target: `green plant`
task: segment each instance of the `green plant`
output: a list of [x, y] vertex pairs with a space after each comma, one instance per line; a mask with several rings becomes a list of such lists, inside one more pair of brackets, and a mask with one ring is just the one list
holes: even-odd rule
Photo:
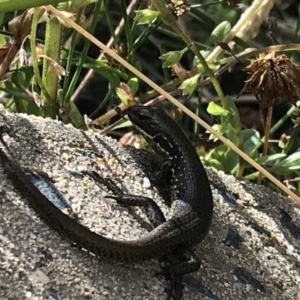
[[[28, 56], [32, 55], [33, 64], [26, 65], [19, 59], [4, 70], [0, 89], [12, 95], [6, 105], [10, 110], [58, 118], [79, 128], [85, 128], [92, 125], [97, 126], [109, 123], [109, 127], [103, 131], [107, 133], [113, 126], [111, 120], [116, 114], [115, 109], [109, 109], [112, 97], [115, 93], [121, 100], [119, 106], [122, 110], [135, 102], [144, 103], [148, 101], [154, 103], [162, 101], [166, 98], [195, 120], [192, 128], [183, 122], [183, 127], [194, 141], [198, 140], [201, 125], [210, 132], [212, 139], [218, 138], [224, 143], [207, 152], [202, 147], [198, 147], [198, 152], [207, 166], [212, 166], [241, 178], [255, 179], [258, 175], [257, 168], [270, 180], [264, 180], [265, 184], [274, 187], [275, 184], [289, 194], [288, 189], [267, 172], [263, 172], [262, 166], [278, 178], [288, 180], [299, 177], [297, 142], [298, 128], [292, 132], [291, 137], [282, 150], [272, 145], [264, 156], [260, 156], [260, 148], [265, 138], [255, 129], [245, 128], [241, 122], [234, 98], [224, 95], [219, 80], [220, 75], [238, 63], [248, 64], [252, 56], [280, 51], [292, 51], [300, 48], [300, 44], [286, 44], [250, 49], [252, 37], [258, 33], [259, 26], [272, 8], [271, 1], [254, 1], [240, 18], [237, 11], [225, 3], [204, 1], [189, 7], [187, 1], [178, 1], [152, 0], [149, 7], [144, 7], [142, 2], [137, 8], [133, 18], [127, 12], [131, 6], [126, 7], [126, 0], [119, 1], [119, 10], [111, 10], [109, 1], [100, 0], [95, 3], [93, 13], [88, 19], [87, 31], [83, 30], [82, 16], [87, 15], [83, 5], [95, 1], [81, 2], [70, 1], [57, 5], [58, 10], [51, 6], [36, 8], [33, 13], [24, 12], [29, 25], [31, 53], [27, 48], [25, 33], [18, 49], [26, 52]], [[96, 107], [89, 115], [92, 120], [85, 119], [77, 106], [78, 84], [83, 69], [90, 69], [100, 75], [107, 87]], [[146, 67], [136, 57], [145, 51], [144, 46], [153, 36], [162, 41], [153, 65], [163, 73], [163, 81], [159, 86], [141, 73]], [[187, 34], [175, 20], [188, 9], [205, 33], [201, 41], [196, 41]], [[212, 129], [200, 117], [204, 110], [202, 105], [203, 99], [207, 99], [206, 86], [211, 83], [218, 98], [218, 103], [209, 99], [206, 111], [216, 119], [215, 124]], [[108, 47], [93, 37], [98, 23], [106, 24], [111, 37]], [[39, 27], [37, 22], [44, 9], [52, 13], [51, 17], [46, 18], [46, 32], [44, 41], [36, 39], [36, 33]], [[292, 115], [292, 109], [270, 129], [270, 134], [274, 134]], [[91, 42], [103, 50], [98, 59], [87, 56]], [[59, 33], [65, 30], [66, 25], [74, 29], [66, 42]], [[116, 16], [123, 17], [119, 27], [123, 30], [124, 47], [119, 36], [122, 30], [116, 31]], [[6, 53], [3, 36], [13, 35], [15, 39], [17, 32], [2, 32], [2, 48], [5, 58], [10, 49]], [[186, 96], [184, 106], [172, 97], [179, 95]], [[194, 109], [196, 115], [188, 109], [193, 98], [197, 99]], [[83, 35], [85, 38], [82, 50], [78, 51], [76, 47]], [[188, 57], [192, 63], [188, 68], [181, 63]], [[39, 51], [41, 41], [45, 45], [43, 55]], [[142, 82], [146, 82], [153, 90], [146, 89]], [[231, 48], [240, 47], [234, 56]], [[297, 57], [297, 52], [291, 52], [291, 59]], [[177, 77], [171, 80], [171, 68]], [[239, 1], [224, 1], [232, 5]], [[298, 20], [293, 27], [298, 30]], [[15, 13], [17, 20], [23, 19]], [[289, 195], [300, 201], [294, 194]], [[73, 23], [72, 18], [76, 20], [77, 25]], [[41, 64], [43, 68], [40, 76]], [[50, 1], [43, 4], [52, 4]]]

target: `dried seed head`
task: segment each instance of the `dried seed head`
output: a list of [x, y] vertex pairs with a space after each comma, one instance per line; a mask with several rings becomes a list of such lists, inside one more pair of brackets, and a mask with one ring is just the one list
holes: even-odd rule
[[176, 16], [178, 17], [182, 15], [191, 8], [187, 5], [187, 0], [170, 0], [168, 1], [167, 2], [167, 7], [169, 10], [171, 12]]
[[286, 55], [282, 55], [275, 57], [271, 54], [266, 55], [268, 56], [253, 61], [250, 65], [246, 67], [246, 70], [249, 75], [241, 92], [240, 95], [244, 92], [252, 92], [259, 102], [261, 108], [266, 108], [273, 106], [282, 102], [287, 101], [294, 105], [300, 97], [300, 67], [289, 60]]
[[[116, 54], [120, 56], [124, 59], [127, 60], [128, 58], [128, 50], [126, 45], [122, 43], [117, 47], [113, 46], [112, 49]], [[104, 52], [104, 55], [108, 62], [115, 65], [118, 65], [119, 63], [113, 59], [110, 55]]]

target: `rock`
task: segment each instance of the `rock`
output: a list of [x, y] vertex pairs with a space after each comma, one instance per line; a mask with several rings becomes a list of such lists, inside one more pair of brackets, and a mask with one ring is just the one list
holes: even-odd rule
[[[213, 222], [208, 237], [195, 249], [203, 264], [199, 271], [185, 277], [186, 286], [183, 299], [255, 300], [260, 299], [300, 299], [300, 210], [287, 199], [264, 187], [259, 187], [247, 182], [239, 182], [233, 177], [208, 169], [208, 173], [212, 186], [215, 205]], [[0, 124], [5, 124], [6, 128], [5, 140], [22, 167], [49, 178], [61, 193], [64, 204], [61, 209], [73, 211], [81, 223], [100, 234], [118, 239], [134, 239], [146, 233], [149, 228], [149, 223], [142, 210], [125, 208], [116, 204], [114, 200], [105, 198], [111, 192], [81, 172], [90, 170], [94, 164], [101, 170], [103, 176], [109, 177], [130, 193], [146, 195], [155, 199], [168, 217], [168, 209], [163, 203], [156, 188], [148, 184], [147, 174], [142, 172], [144, 168], [139, 164], [146, 159], [140, 157], [146, 152], [124, 147], [112, 139], [101, 136], [94, 132], [84, 132], [56, 121], [18, 114], [8, 113], [0, 106]], [[105, 261], [75, 247], [68, 241], [63, 239], [38, 217], [13, 187], [0, 163], [0, 225], [0, 299], [109, 299], [164, 299], [164, 279], [152, 276], [160, 268], [156, 259], [131, 265], [117, 262]]]

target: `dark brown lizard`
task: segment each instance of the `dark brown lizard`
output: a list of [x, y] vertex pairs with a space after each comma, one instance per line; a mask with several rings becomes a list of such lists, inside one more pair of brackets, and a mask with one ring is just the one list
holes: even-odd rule
[[172, 206], [172, 217], [166, 221], [153, 200], [140, 196], [131, 201], [131, 196], [119, 195], [114, 198], [122, 204], [143, 206], [154, 212], [158, 210], [158, 218], [154, 217], [152, 221], [156, 221], [155, 228], [143, 237], [135, 240], [125, 241], [115, 240], [98, 235], [69, 217], [47, 199], [35, 186], [14, 158], [4, 141], [1, 132], [0, 137], [0, 157], [19, 192], [26, 198], [30, 205], [41, 218], [55, 230], [75, 243], [80, 247], [84, 248], [102, 257], [106, 257], [127, 262], [134, 262], [155, 257], [161, 257], [166, 254], [179, 254], [184, 261], [167, 266], [162, 272], [171, 283], [169, 297], [180, 294], [179, 286], [182, 276], [198, 269], [200, 264], [193, 254], [186, 247], [195, 245], [204, 239], [210, 227], [213, 213], [213, 203], [211, 191], [206, 173], [193, 146], [177, 124], [162, 110], [156, 107], [134, 106], [127, 110], [128, 116], [134, 125], [142, 132], [146, 139], [150, 141], [155, 152], [169, 158], [171, 170], [171, 177], [170, 186]]

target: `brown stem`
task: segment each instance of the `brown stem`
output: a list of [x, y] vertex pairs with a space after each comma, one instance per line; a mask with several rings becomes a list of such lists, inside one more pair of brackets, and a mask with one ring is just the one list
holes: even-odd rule
[[[267, 155], [268, 149], [268, 143], [270, 134], [271, 122], [272, 120], [273, 106], [272, 106], [268, 108], [268, 113], [266, 118], [265, 127], [265, 136], [263, 150], [263, 156]], [[257, 183], [259, 185], [261, 184], [262, 180], [262, 175], [261, 171], [258, 176]]]

